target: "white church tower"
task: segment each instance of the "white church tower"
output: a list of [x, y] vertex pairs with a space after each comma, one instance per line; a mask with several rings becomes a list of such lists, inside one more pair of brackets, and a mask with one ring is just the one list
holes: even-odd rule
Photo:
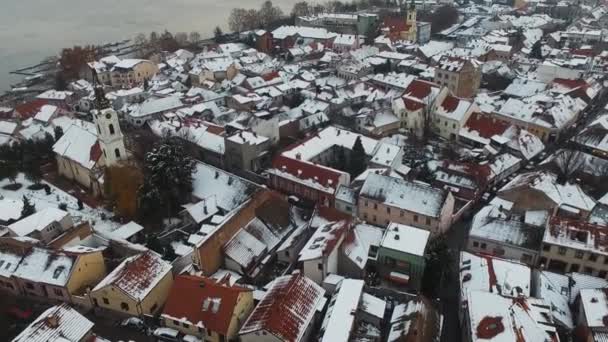
[[99, 82], [95, 82], [95, 109], [93, 112], [93, 118], [97, 130], [99, 143], [103, 154], [106, 166], [110, 166], [114, 165], [120, 161], [127, 159], [127, 155], [123, 135], [120, 128], [118, 116], [116, 112], [112, 109], [108, 100], [106, 99], [103, 87]]

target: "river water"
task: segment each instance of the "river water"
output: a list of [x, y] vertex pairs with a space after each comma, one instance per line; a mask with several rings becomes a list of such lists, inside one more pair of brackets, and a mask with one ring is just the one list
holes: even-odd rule
[[[0, 91], [8, 89], [11, 84], [17, 82], [20, 78], [7, 74], [12, 70], [36, 64], [45, 57], [58, 54], [61, 48], [80, 44], [112, 42], [134, 37], [137, 33], [147, 33], [167, 29], [172, 32], [186, 32], [197, 31], [204, 37], [210, 37], [215, 25], [227, 30], [227, 19], [232, 8], [237, 7], [257, 8], [264, 0], [1, 0], [0, 11]], [[292, 5], [298, 0], [274, 0], [273, 3], [281, 7], [285, 13], [290, 12]]]

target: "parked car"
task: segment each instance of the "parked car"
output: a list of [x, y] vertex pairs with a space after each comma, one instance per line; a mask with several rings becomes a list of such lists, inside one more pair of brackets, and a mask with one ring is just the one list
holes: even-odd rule
[[140, 319], [136, 317], [131, 317], [126, 319], [121, 322], [121, 327], [127, 328], [138, 331], [143, 332], [147, 334], [147, 327], [144, 322]]
[[157, 341], [176, 342], [180, 342], [181, 340], [182, 334], [178, 331], [174, 329], [168, 328], [157, 328], [153, 333], [153, 335], [159, 340]]

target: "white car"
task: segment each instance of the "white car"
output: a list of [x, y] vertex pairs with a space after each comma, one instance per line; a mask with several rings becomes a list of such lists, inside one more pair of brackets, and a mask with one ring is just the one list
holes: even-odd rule
[[180, 342], [180, 332], [174, 329], [168, 328], [157, 328], [153, 333], [154, 336], [158, 338], [159, 341], [176, 342]]

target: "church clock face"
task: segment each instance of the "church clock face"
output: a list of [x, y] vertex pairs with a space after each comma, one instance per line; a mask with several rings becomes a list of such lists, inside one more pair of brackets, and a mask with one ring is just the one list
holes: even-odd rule
[[109, 113], [107, 114], [106, 115], [106, 119], [111, 119], [112, 115]]

